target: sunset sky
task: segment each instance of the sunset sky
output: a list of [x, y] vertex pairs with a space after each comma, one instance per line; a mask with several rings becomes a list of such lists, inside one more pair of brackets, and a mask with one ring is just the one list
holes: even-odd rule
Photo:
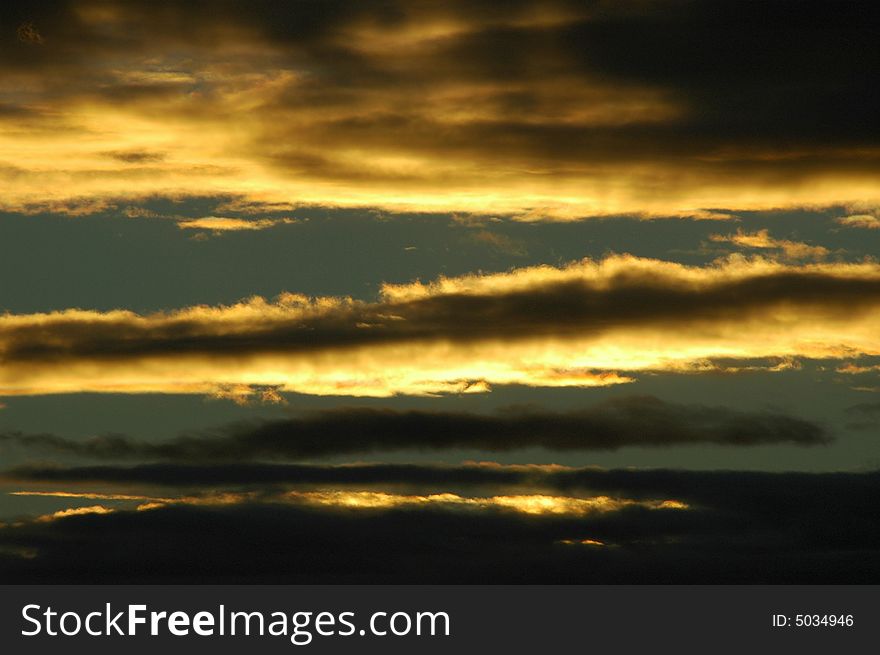
[[595, 1], [134, 0], [17, 2], [0, 2], [0, 578], [21, 582], [852, 582], [880, 580], [880, 146], [880, 7], [871, 2]]

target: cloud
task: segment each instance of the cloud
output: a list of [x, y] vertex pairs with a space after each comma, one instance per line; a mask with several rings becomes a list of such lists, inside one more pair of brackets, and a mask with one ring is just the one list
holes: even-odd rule
[[204, 393], [246, 386], [315, 394], [385, 396], [397, 393], [420, 394], [486, 392], [495, 384], [523, 384], [533, 386], [597, 386], [630, 382], [639, 371], [698, 372], [718, 370], [712, 360], [779, 358], [848, 358], [880, 354], [876, 325], [880, 311], [880, 269], [875, 262], [790, 265], [761, 259], [730, 258], [702, 268], [622, 255], [598, 261], [586, 260], [561, 267], [539, 266], [490, 275], [472, 275], [384, 287], [374, 302], [338, 297], [311, 298], [287, 293], [270, 302], [258, 296], [230, 306], [200, 306], [146, 315], [120, 310], [101, 312], [75, 309], [41, 314], [0, 316], [0, 396], [84, 391]]
[[131, 150], [127, 151], [113, 151], [105, 153], [106, 156], [121, 162], [131, 164], [137, 164], [155, 162], [161, 162], [164, 158], [164, 154], [160, 152], [154, 152], [143, 150]]
[[847, 227], [870, 229], [880, 229], [880, 218], [871, 214], [855, 214], [836, 219], [838, 223]]
[[[545, 490], [553, 488], [553, 483], [547, 481], [555, 469], [533, 466], [467, 465], [458, 467], [404, 464], [325, 465], [248, 463], [214, 464], [170, 464], [143, 464], [130, 467], [112, 466], [62, 467], [50, 466], [24, 466], [2, 472], [2, 480], [6, 483], [60, 484], [69, 485], [91, 484], [154, 485], [174, 487], [271, 487], [275, 485], [322, 486], [326, 488], [355, 486], [371, 488], [403, 485], [415, 489], [441, 487], [447, 490], [463, 487], [483, 487], [487, 486], [517, 488], [530, 485]], [[149, 496], [125, 494], [120, 500], [152, 500]], [[113, 499], [107, 495], [77, 492], [80, 497]], [[60, 497], [70, 496], [73, 492], [52, 492]]]
[[[604, 496], [640, 500], [672, 499], [693, 507], [744, 508], [757, 512], [762, 508], [771, 513], [800, 499], [806, 504], [817, 502], [824, 496], [836, 498], [838, 502], [866, 508], [870, 503], [870, 492], [880, 481], [880, 473], [837, 473], [675, 470], [671, 469], [610, 469], [553, 465], [505, 465], [489, 462], [454, 465], [422, 464], [292, 464], [258, 463], [193, 464], [163, 463], [70, 467], [27, 465], [3, 471], [0, 478], [8, 489], [11, 485], [63, 497], [111, 500], [158, 500], [170, 503], [174, 498], [144, 492], [134, 496], [134, 489], [160, 486], [184, 491], [189, 498], [193, 489], [227, 490], [238, 494], [254, 491], [272, 498], [288, 490], [399, 490], [410, 494], [453, 493], [464, 496], [492, 494], [501, 495], [543, 494], [582, 497]], [[124, 486], [126, 493], [91, 492], [92, 487]], [[65, 490], [50, 492], [40, 491], [49, 486]]]
[[[201, 235], [218, 235], [229, 232], [250, 231], [258, 231], [281, 225], [288, 225], [301, 222], [297, 219], [287, 217], [279, 218], [244, 218], [209, 216], [195, 217], [176, 214], [165, 214], [141, 207], [129, 206], [123, 209], [124, 215], [130, 218], [155, 219], [162, 219], [175, 221], [180, 230], [199, 230]], [[125, 157], [127, 161], [147, 161], [141, 158], [142, 153], [107, 153], [115, 157]]]
[[[689, 508], [651, 506], [644, 503], [605, 504], [603, 511], [534, 513], [501, 504], [459, 502], [453, 493], [448, 502], [418, 502], [417, 497], [376, 494], [313, 496], [310, 502], [255, 501], [251, 495], [223, 504], [172, 503], [138, 511], [118, 509], [109, 513], [72, 515], [0, 528], [0, 573], [10, 582], [72, 581], [155, 582], [277, 582], [494, 583], [776, 582], [850, 583], [876, 576], [878, 526], [875, 503], [880, 477], [877, 473], [821, 474], [565, 469], [545, 474], [556, 477], [557, 484], [630, 489], [636, 497], [658, 493], [657, 498], [680, 498], [674, 493], [682, 490]], [[333, 499], [366, 500], [368, 506], [351, 506]], [[478, 467], [488, 475], [495, 467]]]
[[558, 451], [583, 450], [616, 450], [623, 447], [664, 447], [693, 444], [715, 444], [731, 446], [749, 446], [786, 443], [804, 446], [825, 445], [832, 440], [822, 426], [779, 413], [734, 411], [726, 408], [668, 403], [647, 395], [611, 399], [584, 410], [564, 413], [528, 408], [491, 415], [464, 413], [362, 408], [339, 408], [292, 418], [226, 428], [201, 434], [188, 434], [170, 441], [151, 443], [115, 435], [77, 442], [52, 435], [0, 434], [0, 443], [7, 442], [44, 451], [89, 458], [188, 461], [300, 460], [344, 454], [396, 451], [468, 449], [501, 452], [537, 447]]
[[34, 45], [42, 45], [44, 41], [42, 36], [35, 25], [30, 22], [25, 22], [18, 26], [16, 33], [19, 41], [23, 43]]
[[[33, 9], [32, 23], [17, 5], [3, 8], [0, 24], [19, 25], [19, 39], [7, 39], [0, 47], [3, 92], [29, 111], [29, 130], [0, 130], [0, 151], [12, 168], [0, 168], [6, 208], [25, 208], [37, 202], [65, 206], [77, 198], [143, 197], [164, 193], [238, 194], [254, 201], [378, 207], [411, 211], [459, 211], [557, 219], [625, 213], [692, 216], [716, 210], [811, 206], [878, 199], [878, 141], [873, 22], [877, 9], [870, 3], [813, 2], [793, 19], [788, 8], [733, 1], [625, 3], [518, 2], [501, 10], [488, 0], [433, 4], [391, 1], [376, 12], [353, 0], [277, 2], [222, 1], [208, 14], [187, 1], [166, 2], [159, 13], [151, 2], [48, 4]], [[159, 144], [165, 159], [109, 168], [104, 153], [149, 150]]]
[[[625, 508], [638, 506], [655, 510], [688, 510], [687, 504], [673, 500], [640, 500], [596, 496], [587, 498], [533, 493], [512, 495], [478, 496], [466, 496], [448, 492], [421, 494], [390, 493], [381, 491], [357, 491], [332, 489], [326, 490], [289, 491], [275, 493], [231, 492], [211, 493], [169, 498], [138, 497], [143, 502], [134, 507], [138, 511], [147, 511], [170, 505], [191, 505], [208, 506], [240, 504], [258, 499], [262, 502], [267, 502], [333, 508], [377, 510], [436, 507], [440, 509], [481, 513], [487, 510], [501, 509], [533, 516], [561, 515], [584, 516], [619, 511]], [[114, 509], [101, 506], [69, 508], [30, 519], [39, 522], [85, 513], [108, 513]], [[121, 495], [65, 492], [61, 493], [16, 491], [10, 495], [68, 498], [99, 498], [122, 499]]]
[[[137, 500], [156, 500], [163, 504], [174, 503], [174, 496], [165, 491], [158, 497], [148, 490], [157, 486], [177, 490], [182, 501], [196, 502], [202, 497], [207, 504], [217, 504], [216, 498], [228, 498], [231, 502], [275, 501], [291, 492], [376, 492], [409, 495], [452, 494], [467, 497], [541, 495], [586, 498], [607, 497], [659, 503], [670, 499], [695, 511], [710, 507], [720, 512], [747, 513], [771, 521], [798, 507], [806, 513], [812, 506], [849, 507], [854, 517], [872, 514], [872, 499], [880, 480], [880, 473], [836, 473], [674, 470], [670, 469], [604, 469], [596, 467], [577, 468], [555, 465], [503, 465], [485, 462], [459, 465], [397, 464], [351, 464], [335, 465], [244, 463], [214, 464], [144, 464], [133, 466], [96, 466], [74, 467], [25, 466], [4, 471], [1, 478], [5, 486], [30, 495], [35, 492], [69, 498]], [[124, 488], [126, 493], [108, 492], [108, 488]], [[45, 492], [46, 487], [55, 487], [55, 492]], [[94, 494], [94, 487], [106, 489]]]
[[515, 256], [524, 256], [528, 253], [523, 242], [499, 233], [495, 233], [485, 229], [481, 229], [469, 234], [468, 239], [476, 243], [483, 244], [496, 251], [502, 253]]
[[78, 516], [90, 514], [109, 514], [116, 510], [99, 505], [94, 506], [71, 508], [54, 512], [50, 514], [39, 516], [34, 520], [38, 522], [49, 522], [73, 516]]
[[222, 400], [229, 400], [240, 406], [249, 406], [261, 404], [266, 405], [284, 405], [288, 402], [279, 392], [279, 387], [270, 385], [219, 385], [209, 394], [211, 398]]
[[851, 362], [848, 362], [839, 366], [834, 370], [838, 373], [853, 375], [857, 375], [875, 372], [880, 372], [880, 364], [866, 363], [862, 365]]
[[296, 222], [292, 219], [245, 219], [212, 216], [199, 218], [178, 220], [177, 225], [179, 229], [196, 229], [219, 233], [233, 231], [251, 231], [267, 229], [282, 224], [291, 224]]
[[721, 243], [730, 243], [744, 248], [766, 250], [778, 250], [785, 259], [794, 260], [823, 260], [831, 253], [827, 248], [820, 246], [812, 246], [805, 243], [786, 240], [779, 240], [769, 236], [769, 230], [762, 229], [752, 233], [745, 232], [739, 228], [735, 234], [727, 235], [714, 234], [709, 237], [711, 241]]

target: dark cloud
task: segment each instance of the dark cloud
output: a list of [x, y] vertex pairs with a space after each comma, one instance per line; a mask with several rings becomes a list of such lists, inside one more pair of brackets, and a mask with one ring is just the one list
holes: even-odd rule
[[780, 413], [735, 411], [727, 408], [669, 403], [645, 395], [608, 400], [583, 411], [560, 413], [531, 408], [514, 409], [493, 415], [465, 413], [363, 408], [339, 408], [293, 418], [230, 427], [208, 433], [184, 435], [168, 442], [152, 443], [112, 434], [79, 442], [52, 435], [0, 434], [0, 441], [49, 452], [90, 458], [188, 461], [293, 460], [345, 454], [409, 450], [471, 449], [497, 452], [536, 447], [554, 450], [615, 450], [626, 446], [659, 447], [694, 444], [749, 446], [786, 443], [804, 446], [825, 445], [832, 439], [822, 426]]
[[[564, 583], [859, 583], [877, 577], [880, 531], [873, 500], [880, 489], [879, 474], [799, 474], [703, 473], [672, 471], [578, 471], [575, 475], [609, 476], [608, 487], [625, 482], [642, 489], [690, 489], [693, 496], [719, 501], [687, 510], [654, 510], [636, 506], [599, 515], [538, 517], [491, 509], [478, 514], [442, 509], [353, 510], [260, 503], [220, 507], [173, 506], [148, 511], [72, 517], [0, 530], [2, 553], [25, 552], [32, 557], [0, 556], [0, 572], [8, 582], [231, 582]], [[587, 539], [603, 542], [605, 547], [571, 543]]]
[[[238, 505], [172, 505], [147, 511], [77, 516], [0, 528], [0, 573], [8, 582], [111, 582], [515, 583], [857, 583], [876, 578], [880, 532], [875, 500], [880, 489], [880, 473], [765, 473], [741, 471], [691, 471], [470, 465], [457, 467], [402, 465], [317, 466], [250, 464], [207, 466], [158, 465], [20, 470], [4, 474], [6, 483], [63, 485], [73, 491], [113, 484], [135, 493], [150, 485], [217, 490], [255, 489], [266, 492]], [[322, 507], [277, 502], [279, 489], [420, 490], [424, 493], [542, 493], [641, 499], [674, 499], [688, 504], [688, 509], [653, 509], [635, 504], [605, 513], [581, 515], [529, 515], [492, 506], [475, 511], [440, 505], [385, 509]]]
[[[572, 51], [587, 66], [624, 79], [647, 81], [671, 86], [685, 95], [698, 110], [689, 120], [702, 129], [720, 128], [724, 138], [738, 134], [748, 139], [765, 139], [781, 146], [791, 137], [826, 141], [835, 138], [863, 140], [878, 137], [877, 125], [868, 117], [877, 111], [880, 95], [865, 83], [880, 66], [880, 53], [869, 45], [880, 16], [876, 4], [860, 2], [818, 2], [806, 6], [791, 2], [742, 4], [734, 1], [651, 3], [645, 8], [613, 8], [598, 20], [587, 20], [567, 32]], [[848, 103], [850, 96], [860, 101]]]
[[107, 466], [65, 467], [25, 466], [2, 472], [2, 479], [9, 483], [60, 483], [137, 484], [176, 487], [199, 487], [228, 486], [249, 488], [278, 485], [363, 485], [367, 486], [390, 485], [418, 488], [427, 485], [467, 486], [482, 487], [494, 485], [521, 485], [533, 480], [542, 484], [546, 477], [540, 470], [531, 471], [507, 468], [470, 466], [454, 467], [410, 464], [377, 464], [344, 466], [285, 464], [237, 463], [233, 464], [144, 464], [131, 467]]

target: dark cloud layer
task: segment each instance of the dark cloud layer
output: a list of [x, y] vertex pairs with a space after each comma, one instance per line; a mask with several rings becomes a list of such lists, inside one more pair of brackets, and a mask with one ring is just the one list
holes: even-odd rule
[[778, 412], [743, 412], [720, 407], [668, 403], [654, 397], [634, 396], [605, 401], [582, 411], [559, 413], [533, 408], [511, 409], [493, 416], [465, 413], [363, 408], [337, 408], [294, 418], [233, 426], [203, 434], [184, 435], [170, 441], [155, 443], [112, 434], [81, 441], [50, 435], [0, 434], [0, 444], [7, 442], [38, 451], [91, 458], [190, 461], [293, 460], [346, 454], [412, 450], [437, 450], [466, 449], [499, 452], [535, 447], [557, 450], [615, 450], [626, 446], [657, 447], [696, 444], [747, 446], [787, 443], [802, 446], [827, 445], [832, 439], [822, 426]]
[[[703, 583], [860, 583], [877, 577], [880, 534], [874, 499], [880, 488], [879, 474], [802, 474], [706, 473], [633, 471], [577, 471], [574, 476], [608, 477], [605, 487], [673, 491], [687, 490], [705, 503], [687, 510], [653, 510], [635, 506], [605, 514], [585, 516], [527, 516], [500, 510], [487, 510], [479, 516], [447, 509], [404, 509], [382, 510], [320, 509], [264, 503], [227, 507], [170, 507], [142, 512], [120, 512], [104, 516], [77, 516], [0, 531], [0, 543], [6, 552], [25, 551], [33, 557], [0, 556], [0, 571], [6, 581], [221, 582], [352, 582]], [[605, 546], [576, 543], [586, 539], [603, 542]]]

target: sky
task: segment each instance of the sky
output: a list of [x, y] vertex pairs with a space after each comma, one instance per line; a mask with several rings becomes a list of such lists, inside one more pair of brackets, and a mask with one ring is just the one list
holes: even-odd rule
[[880, 134], [878, 7], [870, 2], [595, 1], [127, 1], [7, 2], [0, 4], [0, 576], [9, 581], [419, 583], [865, 582], [878, 579], [880, 460]]

